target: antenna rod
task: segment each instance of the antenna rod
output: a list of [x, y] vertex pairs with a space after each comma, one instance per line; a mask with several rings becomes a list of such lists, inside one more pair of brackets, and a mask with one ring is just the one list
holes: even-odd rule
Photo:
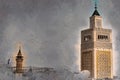
[[21, 42], [19, 42], [19, 50], [21, 50]]
[[95, 10], [97, 10], [97, 4], [98, 0], [95, 0]]

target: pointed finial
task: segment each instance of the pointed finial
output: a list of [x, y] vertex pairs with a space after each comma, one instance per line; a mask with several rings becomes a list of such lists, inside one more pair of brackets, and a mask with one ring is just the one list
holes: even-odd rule
[[93, 14], [91, 15], [94, 16], [95, 15], [100, 16], [100, 15], [97, 9], [98, 4], [98, 0], [94, 0], [95, 6], [95, 10]]
[[21, 45], [19, 45], [19, 50], [21, 50]]
[[19, 50], [21, 50], [21, 46], [22, 46], [21, 42], [19, 40], [18, 46]]
[[21, 43], [20, 41], [18, 46], [19, 48], [18, 55], [22, 55], [21, 52]]
[[97, 10], [97, 6], [98, 0], [94, 0], [95, 6], [95, 10]]
[[97, 10], [97, 2], [95, 0], [95, 10]]

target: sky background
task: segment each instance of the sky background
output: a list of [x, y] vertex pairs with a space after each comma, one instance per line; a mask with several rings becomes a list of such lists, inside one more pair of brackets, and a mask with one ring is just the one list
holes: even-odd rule
[[[80, 31], [89, 27], [89, 18], [92, 14], [94, 10], [94, 1], [92, 0], [0, 0], [0, 61], [3, 62], [7, 63], [7, 59], [10, 58], [15, 61], [15, 55], [17, 54], [18, 48], [18, 44], [21, 43], [22, 45], [22, 50], [25, 56], [25, 65], [28, 66], [36, 66], [45, 67], [43, 66], [52, 67], [65, 67], [70, 69], [76, 72], [79, 68], [79, 64], [80, 40]], [[114, 52], [113, 50], [114, 58], [114, 73], [120, 76], [120, 72], [116, 72], [120, 70], [120, 53], [119, 55], [120, 49], [119, 50], [120, 44], [120, 25], [120, 4], [119, 6], [120, 0], [99, 0], [98, 5], [98, 10], [104, 20], [103, 24], [105, 28], [108, 28], [113, 29], [113, 44]]]

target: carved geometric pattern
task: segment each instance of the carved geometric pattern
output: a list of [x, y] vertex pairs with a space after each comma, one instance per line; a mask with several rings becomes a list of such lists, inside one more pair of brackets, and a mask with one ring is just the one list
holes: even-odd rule
[[92, 51], [86, 51], [88, 52], [84, 52], [81, 54], [82, 62], [81, 64], [82, 68], [81, 66], [82, 70], [89, 70], [91, 74], [92, 72], [92, 61], [93, 63], [92, 58], [93, 60], [92, 55]]
[[98, 51], [97, 49], [96, 53], [96, 57], [97, 71], [97, 78], [104, 78], [107, 77], [105, 78], [109, 77], [110, 79], [111, 75], [111, 52], [109, 51]]

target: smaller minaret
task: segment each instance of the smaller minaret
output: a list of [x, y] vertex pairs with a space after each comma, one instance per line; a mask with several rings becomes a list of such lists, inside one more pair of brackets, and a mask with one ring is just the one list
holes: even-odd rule
[[23, 73], [23, 57], [21, 51], [21, 47], [19, 47], [19, 51], [16, 57], [16, 73]]

